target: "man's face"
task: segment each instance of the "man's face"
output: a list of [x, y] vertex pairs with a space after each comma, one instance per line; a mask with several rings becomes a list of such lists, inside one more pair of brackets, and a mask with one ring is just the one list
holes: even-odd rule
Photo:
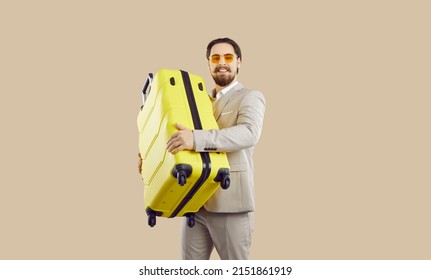
[[230, 44], [226, 43], [220, 43], [213, 46], [210, 53], [209, 62], [209, 68], [212, 76], [216, 84], [222, 87], [224, 87], [236, 80], [237, 76], [237, 70], [240, 66], [241, 61], [236, 55], [234, 49]]

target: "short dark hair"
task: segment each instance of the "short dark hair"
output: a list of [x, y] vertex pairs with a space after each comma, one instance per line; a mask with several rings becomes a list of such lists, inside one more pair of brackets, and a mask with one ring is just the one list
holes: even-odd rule
[[206, 56], [208, 60], [209, 58], [212, 47], [216, 44], [223, 43], [231, 44], [234, 49], [235, 53], [237, 56], [237, 57], [242, 59], [241, 50], [238, 44], [233, 40], [229, 38], [219, 38], [210, 42], [207, 47]]

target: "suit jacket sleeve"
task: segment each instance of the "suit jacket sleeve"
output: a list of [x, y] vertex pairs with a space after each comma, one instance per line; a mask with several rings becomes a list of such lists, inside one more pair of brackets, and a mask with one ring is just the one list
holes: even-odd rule
[[[265, 100], [263, 95], [258, 91], [248, 91], [243, 97], [239, 99], [235, 115], [227, 117], [227, 119], [222, 121], [225, 127], [218, 130], [195, 130], [194, 132], [195, 150], [198, 152], [211, 151], [230, 152], [252, 147], [257, 143], [260, 137], [263, 124], [265, 109]], [[220, 120], [217, 121], [220, 125]]]

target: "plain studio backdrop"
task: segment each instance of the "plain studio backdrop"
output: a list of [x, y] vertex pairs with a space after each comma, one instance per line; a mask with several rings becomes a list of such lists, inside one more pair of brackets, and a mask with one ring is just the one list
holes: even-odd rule
[[430, 8], [429, 1], [236, 1], [44, 1], [3, 1], [0, 7], [1, 50], [0, 55], [1, 93], [0, 259], [180, 259], [180, 219], [159, 219], [155, 228], [148, 227], [143, 205], [143, 186], [137, 170], [138, 135], [136, 119], [141, 103], [140, 93], [147, 74], [161, 68], [182, 69], [203, 76], [209, 91], [213, 86], [205, 56], [206, 45], [214, 38], [229, 36], [238, 42], [244, 54], [239, 79], [246, 87], [260, 90], [266, 96], [267, 108], [262, 137], [254, 152], [257, 205], [251, 259], [431, 259], [430, 229], [431, 159]]

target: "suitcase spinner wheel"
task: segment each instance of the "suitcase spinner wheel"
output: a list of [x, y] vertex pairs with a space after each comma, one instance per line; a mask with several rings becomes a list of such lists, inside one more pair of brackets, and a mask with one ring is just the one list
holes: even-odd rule
[[148, 224], [150, 227], [154, 227], [156, 224], [156, 217], [162, 215], [162, 213], [160, 212], [155, 211], [149, 208], [148, 207], [146, 211], [148, 218]]
[[229, 169], [223, 168], [221, 168], [218, 172], [217, 176], [214, 179], [215, 182], [220, 182], [221, 187], [225, 190], [229, 188], [230, 184], [230, 176]]
[[192, 171], [192, 167], [190, 165], [186, 164], [179, 164], [175, 166], [172, 171], [172, 175], [176, 178], [178, 183], [180, 186], [184, 186], [186, 184], [187, 178], [191, 175]]
[[230, 178], [229, 173], [226, 177], [225, 175], [221, 181], [221, 185], [222, 189], [228, 189], [230, 185]]
[[156, 224], [156, 216], [154, 214], [150, 214], [149, 216], [148, 214], [148, 224], [150, 227], [154, 227]]
[[187, 224], [190, 228], [194, 227], [195, 223], [195, 217], [194, 213], [188, 213], [187, 215], [186, 213], [187, 220]]

